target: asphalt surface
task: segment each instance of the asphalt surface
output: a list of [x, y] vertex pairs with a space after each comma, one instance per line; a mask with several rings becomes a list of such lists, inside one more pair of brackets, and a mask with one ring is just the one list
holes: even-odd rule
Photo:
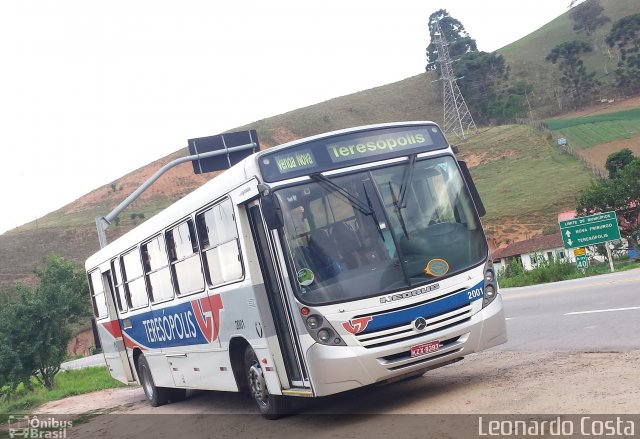
[[640, 348], [640, 268], [629, 271], [575, 280], [518, 288], [502, 289], [509, 341], [495, 350], [560, 351], [626, 351]]

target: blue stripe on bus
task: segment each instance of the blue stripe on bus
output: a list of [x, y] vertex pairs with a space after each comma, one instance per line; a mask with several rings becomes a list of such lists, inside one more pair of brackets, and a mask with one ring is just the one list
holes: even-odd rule
[[131, 323], [131, 327], [123, 331], [132, 339], [151, 349], [202, 344], [208, 343], [198, 322], [191, 302], [185, 302], [174, 306], [158, 310], [145, 312], [141, 314], [131, 316], [127, 318]]
[[392, 311], [382, 314], [374, 315], [364, 331], [358, 334], [366, 334], [407, 324], [419, 317], [427, 319], [449, 312], [467, 305], [476, 300], [481, 300], [484, 294], [483, 287], [483, 280], [476, 285], [460, 292], [437, 300], [397, 311]]

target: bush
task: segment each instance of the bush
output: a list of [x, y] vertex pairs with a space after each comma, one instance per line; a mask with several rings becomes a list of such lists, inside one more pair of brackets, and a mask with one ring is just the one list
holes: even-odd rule
[[551, 260], [543, 259], [538, 263], [536, 267], [529, 271], [524, 270], [519, 258], [509, 264], [506, 270], [499, 272], [499, 282], [501, 287], [513, 287], [552, 282], [579, 277], [583, 274], [578, 270], [575, 264], [566, 261], [553, 259]]

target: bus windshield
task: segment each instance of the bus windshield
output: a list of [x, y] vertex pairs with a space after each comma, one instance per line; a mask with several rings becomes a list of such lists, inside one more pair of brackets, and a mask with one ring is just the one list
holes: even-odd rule
[[484, 261], [487, 254], [487, 244], [470, 197], [453, 158], [449, 156], [416, 160], [414, 155], [406, 162], [372, 170], [366, 170], [339, 176], [312, 175], [310, 182], [275, 190], [283, 211], [285, 240], [293, 265], [297, 296], [304, 303], [317, 305], [355, 300], [422, 285], [463, 271]]

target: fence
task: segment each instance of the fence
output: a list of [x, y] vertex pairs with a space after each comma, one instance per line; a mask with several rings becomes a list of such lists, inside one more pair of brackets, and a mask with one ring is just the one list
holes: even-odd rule
[[523, 125], [528, 125], [543, 133], [547, 139], [552, 141], [555, 146], [562, 151], [569, 154], [582, 162], [584, 166], [592, 172], [597, 178], [607, 178], [607, 173], [596, 164], [594, 163], [578, 149], [573, 148], [568, 142], [563, 145], [558, 145], [558, 139], [543, 121], [533, 121], [525, 119], [517, 119], [516, 123]]

